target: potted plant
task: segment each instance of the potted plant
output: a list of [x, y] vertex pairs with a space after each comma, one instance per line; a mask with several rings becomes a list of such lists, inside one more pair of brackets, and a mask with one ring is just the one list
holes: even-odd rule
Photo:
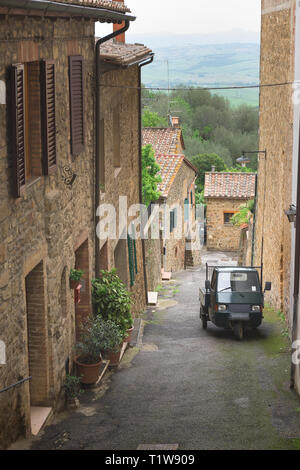
[[75, 269], [73, 267], [70, 271], [69, 279], [70, 281], [70, 288], [72, 289], [76, 289], [80, 283], [80, 281], [84, 273], [84, 271], [79, 269]]
[[119, 365], [120, 358], [123, 342], [123, 332], [117, 324], [111, 320], [105, 320], [98, 314], [96, 321], [98, 324], [98, 329], [99, 339], [102, 345], [102, 349], [101, 352], [104, 357], [110, 361], [110, 365]]
[[95, 309], [95, 313], [101, 316], [105, 320], [112, 320], [117, 324], [123, 333], [123, 338], [128, 336], [127, 330], [133, 329], [133, 319], [131, 313], [131, 295], [117, 274], [116, 269], [112, 269], [111, 271], [100, 271], [100, 279], [94, 279], [92, 282], [92, 299]]
[[80, 378], [75, 376], [69, 375], [69, 373], [66, 377], [64, 385], [65, 393], [68, 406], [76, 408], [79, 404], [78, 400], [83, 391], [80, 387]]
[[99, 327], [97, 321], [91, 319], [82, 325], [81, 340], [75, 346], [77, 354], [75, 358], [75, 362], [77, 366], [77, 372], [80, 378], [80, 381], [85, 384], [91, 384], [96, 383], [99, 377], [102, 363], [101, 351], [102, 347], [101, 339], [99, 335]]
[[129, 343], [131, 342], [132, 334], [132, 333], [134, 329], [133, 323], [133, 319], [130, 311], [126, 319], [125, 318], [127, 326], [126, 329], [126, 333], [124, 339], [125, 342]]

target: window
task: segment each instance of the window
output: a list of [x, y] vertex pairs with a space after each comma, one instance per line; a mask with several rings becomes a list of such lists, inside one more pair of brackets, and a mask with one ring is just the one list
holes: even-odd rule
[[21, 196], [27, 182], [43, 174], [47, 175], [56, 168], [56, 131], [55, 108], [55, 66], [53, 61], [45, 60], [12, 65], [11, 70], [11, 80], [12, 120], [12, 145], [14, 193], [17, 198]]
[[70, 110], [71, 132], [71, 153], [74, 158], [83, 151], [85, 147], [85, 137], [84, 114], [84, 77], [83, 56], [69, 56], [69, 76], [70, 98]]
[[236, 212], [224, 212], [224, 224], [227, 225], [232, 225], [231, 220], [231, 219], [235, 213]]
[[193, 205], [193, 191], [191, 191], [190, 194], [190, 201], [192, 207]]
[[218, 292], [224, 291], [233, 292], [260, 292], [260, 284], [257, 272], [252, 271], [248, 272], [225, 272], [219, 273], [218, 278], [218, 286], [217, 288]]

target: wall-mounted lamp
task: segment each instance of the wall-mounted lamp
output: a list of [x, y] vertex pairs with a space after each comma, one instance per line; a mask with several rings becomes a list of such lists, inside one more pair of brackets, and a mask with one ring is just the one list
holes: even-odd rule
[[265, 160], [266, 158], [267, 152], [266, 150], [260, 151], [262, 150], [258, 150], [256, 151], [244, 151], [242, 152], [242, 156], [236, 159], [237, 163], [241, 165], [242, 167], [246, 167], [246, 164], [251, 162], [249, 161], [251, 161], [249, 157], [246, 157], [246, 154], [256, 154], [261, 153], [265, 155]]
[[237, 158], [236, 162], [242, 166], [242, 167], [246, 167], [247, 162], [248, 163], [250, 163], [251, 160], [243, 154], [241, 157]]
[[286, 215], [287, 216], [290, 223], [292, 223], [296, 224], [297, 208], [294, 204], [291, 204], [289, 209], [285, 211], [284, 211]]

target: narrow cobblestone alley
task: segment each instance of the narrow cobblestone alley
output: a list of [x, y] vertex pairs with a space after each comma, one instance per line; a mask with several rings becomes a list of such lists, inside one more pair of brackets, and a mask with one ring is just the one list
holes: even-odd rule
[[[135, 450], [141, 444], [178, 444], [179, 450], [226, 449], [298, 449], [300, 441], [300, 429], [299, 398], [289, 390], [290, 356], [273, 313], [267, 313], [261, 329], [248, 332], [243, 342], [236, 341], [231, 331], [218, 329], [210, 323], [207, 331], [202, 330], [199, 315], [198, 288], [205, 278], [205, 270], [203, 266], [179, 273], [169, 283], [162, 285], [159, 306], [147, 312], [144, 317], [145, 324], [142, 345], [128, 350], [118, 370], [108, 374], [100, 388], [85, 393], [77, 410], [57, 417], [53, 424], [45, 428], [42, 436], [31, 442], [31, 449], [80, 449]], [[204, 263], [232, 264], [230, 257], [222, 253], [212, 253], [203, 257]]]

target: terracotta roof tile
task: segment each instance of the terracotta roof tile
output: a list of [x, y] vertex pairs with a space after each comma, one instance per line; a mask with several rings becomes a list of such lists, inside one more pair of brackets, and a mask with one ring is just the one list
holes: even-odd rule
[[134, 62], [134, 61], [146, 59], [152, 52], [152, 50], [141, 44], [126, 44], [117, 42], [113, 40], [110, 40], [103, 44], [100, 49], [101, 60], [106, 62], [110, 62], [115, 64], [126, 65]]
[[64, 3], [77, 5], [81, 5], [104, 9], [111, 10], [124, 13], [126, 12], [130, 12], [130, 9], [124, 5], [124, 3], [118, 1], [104, 0], [51, 0], [60, 3]]
[[176, 154], [156, 154], [156, 160], [158, 164], [159, 164], [161, 168], [159, 173], [162, 178], [162, 182], [158, 186], [158, 190], [163, 197], [167, 197], [170, 189], [175, 178], [178, 172], [184, 161], [184, 155]]
[[155, 152], [155, 153], [166, 154], [178, 154], [181, 150], [180, 144], [184, 149], [184, 144], [182, 136], [182, 132], [180, 128], [144, 128], [142, 133], [143, 137], [143, 145], [151, 144]]
[[205, 187], [204, 196], [207, 198], [216, 198], [249, 199], [255, 197], [255, 187], [256, 173], [225, 173], [211, 172], [205, 174]]

